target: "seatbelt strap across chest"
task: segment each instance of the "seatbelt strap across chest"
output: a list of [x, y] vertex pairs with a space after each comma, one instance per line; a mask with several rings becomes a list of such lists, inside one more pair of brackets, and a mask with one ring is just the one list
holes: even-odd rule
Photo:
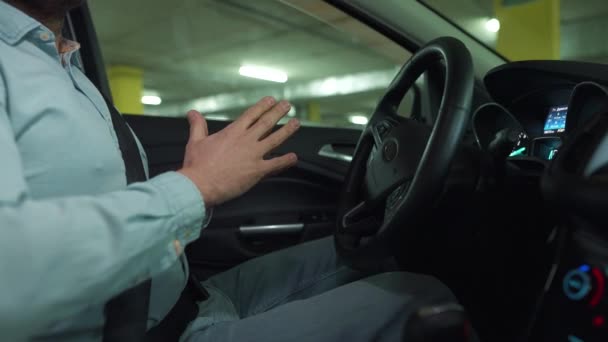
[[[103, 342], [136, 342], [143, 341], [146, 332], [149, 307], [151, 280], [147, 280], [140, 284], [123, 292], [106, 303], [105, 308], [105, 321]], [[131, 130], [122, 116], [109, 100], [105, 99], [111, 114], [113, 126], [125, 166], [127, 184], [145, 181], [147, 178], [138, 146]]]

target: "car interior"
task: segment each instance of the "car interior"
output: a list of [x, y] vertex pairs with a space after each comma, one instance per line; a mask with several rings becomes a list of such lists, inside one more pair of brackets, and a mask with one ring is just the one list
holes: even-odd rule
[[[80, 42], [83, 70], [105, 96], [112, 99], [142, 143], [148, 157], [150, 176], [180, 168], [188, 135], [187, 110], [194, 108], [206, 114], [211, 134], [232, 122], [245, 107], [266, 94], [291, 100], [303, 127], [274, 154], [296, 152], [300, 160], [296, 167], [263, 180], [243, 196], [214, 208], [212, 221], [186, 250], [193, 281], [202, 280], [250, 259], [303, 242], [334, 235], [337, 252], [354, 268], [366, 269], [389, 257], [403, 271], [433, 275], [447, 285], [459, 300], [439, 310], [419, 312], [404, 328], [404, 341], [474, 341], [465, 331], [471, 328], [479, 341], [605, 341], [608, 336], [608, 296], [604, 293], [608, 271], [608, 241], [602, 225], [608, 205], [608, 65], [608, 56], [586, 47], [574, 32], [590, 25], [608, 11], [604, 1], [542, 0], [516, 1], [382, 0], [282, 0], [128, 1], [90, 1], [70, 12], [65, 34]], [[152, 341], [175, 341], [196, 312], [196, 294], [189, 286], [166, 319], [149, 333]], [[245, 79], [241, 52], [255, 63], [282, 67], [290, 72], [273, 81]], [[140, 86], [128, 90], [120, 72], [138, 70]], [[546, 23], [553, 25], [553, 30], [534, 27], [522, 36], [527, 22]], [[122, 94], [135, 93], [137, 102], [131, 106]]]

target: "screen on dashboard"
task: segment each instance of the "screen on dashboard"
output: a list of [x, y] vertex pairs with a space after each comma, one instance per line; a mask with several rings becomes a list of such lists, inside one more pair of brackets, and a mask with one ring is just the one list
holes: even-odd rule
[[558, 107], [551, 107], [547, 116], [544, 127], [544, 134], [549, 134], [564, 133], [566, 126], [566, 120], [568, 108], [567, 106], [560, 106]]

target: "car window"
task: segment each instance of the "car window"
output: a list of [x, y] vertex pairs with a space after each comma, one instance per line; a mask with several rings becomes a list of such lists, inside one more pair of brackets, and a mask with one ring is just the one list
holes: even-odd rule
[[[189, 109], [197, 109], [211, 119], [232, 121], [246, 108], [265, 95], [288, 99], [294, 106], [288, 116], [297, 117], [306, 125], [353, 127], [365, 124], [376, 103], [400, 67], [412, 55], [402, 47], [358, 21], [321, 0], [175, 0], [171, 1], [151, 0], [106, 0], [89, 2], [115, 102], [118, 108], [125, 113], [165, 116], [184, 116]], [[409, 93], [400, 110], [405, 116], [410, 114], [413, 95]]]

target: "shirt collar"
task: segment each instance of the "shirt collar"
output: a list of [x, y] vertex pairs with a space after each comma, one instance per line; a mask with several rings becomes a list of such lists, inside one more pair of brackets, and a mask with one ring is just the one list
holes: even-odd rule
[[80, 49], [80, 44], [77, 42], [63, 38], [60, 39], [62, 39], [59, 45], [59, 54], [62, 54], [71, 53]]
[[[14, 7], [1, 0], [0, 1], [0, 38], [9, 44], [14, 45], [23, 39], [29, 34], [36, 30], [42, 30], [47, 31], [49, 35], [53, 35], [46, 27], [36, 20]], [[56, 52], [61, 56], [67, 55], [69, 61], [79, 67], [81, 67], [80, 63], [75, 52], [80, 49], [80, 43], [63, 38], [59, 45], [59, 51]]]
[[42, 26], [43, 25], [31, 17], [14, 7], [0, 0], [0, 38], [10, 45], [14, 45], [26, 36], [31, 31]]
[[61, 57], [66, 56], [66, 62], [73, 64], [78, 68], [82, 69], [82, 64], [80, 60], [79, 55], [77, 52], [80, 48], [80, 44], [77, 42], [69, 40], [64, 38], [61, 42], [59, 48], [59, 53]]

